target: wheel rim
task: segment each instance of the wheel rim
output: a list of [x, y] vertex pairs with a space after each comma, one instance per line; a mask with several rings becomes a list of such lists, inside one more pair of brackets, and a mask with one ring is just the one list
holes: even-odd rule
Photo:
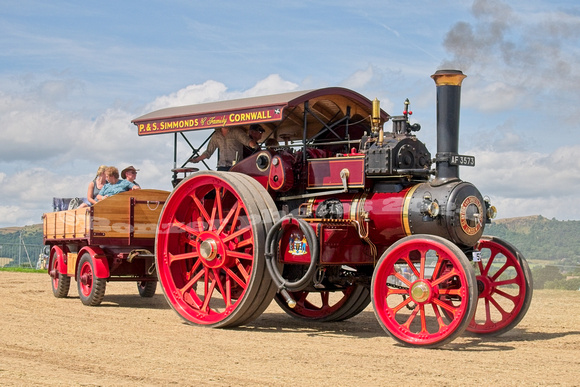
[[372, 296], [375, 313], [383, 328], [396, 339], [404, 343], [421, 346], [439, 345], [451, 340], [464, 331], [474, 313], [476, 294], [474, 273], [466, 257], [458, 248], [442, 238], [427, 236], [423, 238], [417, 237], [409, 237], [392, 246], [383, 256], [375, 269], [372, 286]]
[[[295, 317], [311, 320], [322, 320], [334, 314], [341, 309], [350, 298], [356, 288], [354, 285], [340, 292], [327, 292], [329, 291], [315, 292], [302, 291], [296, 292], [290, 292], [293, 298], [296, 302], [296, 306], [293, 309], [288, 307], [282, 297], [278, 294], [276, 297], [279, 305], [289, 314]], [[331, 296], [341, 294], [340, 298]]]
[[93, 276], [94, 274], [91, 266], [89, 262], [84, 262], [80, 268], [78, 282], [79, 280], [79, 288], [83, 295], [87, 297], [91, 294], [93, 287]]
[[256, 218], [255, 210], [248, 207], [247, 198], [242, 198], [234, 179], [230, 180], [217, 174], [211, 174], [193, 178], [183, 182], [172, 194], [161, 215], [156, 243], [158, 276], [166, 297], [178, 314], [190, 322], [207, 325], [223, 326], [242, 306], [247, 300], [256, 276], [255, 269], [255, 257], [257, 252], [264, 252], [256, 240], [264, 241], [264, 234], [256, 230], [256, 223], [260, 223], [260, 219]]
[[528, 276], [518, 256], [517, 250], [504, 242], [493, 238], [482, 238], [475, 249], [481, 251], [481, 261], [475, 263], [477, 283], [479, 293], [477, 309], [474, 317], [466, 330], [476, 333], [494, 333], [511, 329], [523, 316], [531, 300], [531, 287]]

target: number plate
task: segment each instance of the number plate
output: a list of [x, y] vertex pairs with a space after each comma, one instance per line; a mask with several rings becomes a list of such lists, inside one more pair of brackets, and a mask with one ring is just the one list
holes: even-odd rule
[[449, 164], [453, 165], [466, 166], [475, 166], [475, 157], [473, 156], [459, 155], [452, 155], [449, 160]]

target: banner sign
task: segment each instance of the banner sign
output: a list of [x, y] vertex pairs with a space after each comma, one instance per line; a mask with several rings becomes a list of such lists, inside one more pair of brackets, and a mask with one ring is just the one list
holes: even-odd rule
[[232, 126], [278, 121], [282, 120], [282, 112], [284, 105], [280, 106], [263, 108], [254, 108], [227, 112], [213, 113], [207, 113], [182, 117], [164, 118], [148, 120], [140, 122], [135, 122], [138, 128], [138, 135], [144, 135], [157, 134], [171, 132], [175, 132]]

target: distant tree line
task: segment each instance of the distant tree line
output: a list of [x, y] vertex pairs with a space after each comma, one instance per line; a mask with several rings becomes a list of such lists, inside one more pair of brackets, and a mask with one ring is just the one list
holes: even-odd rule
[[[580, 238], [580, 221], [559, 221], [554, 219], [550, 220], [541, 216], [505, 219], [495, 221], [490, 225], [486, 225], [485, 234], [500, 237], [518, 248], [531, 265], [534, 284], [534, 288], [539, 289], [547, 288], [552, 289], [580, 290]], [[547, 261], [551, 261], [549, 264], [541, 265]]]

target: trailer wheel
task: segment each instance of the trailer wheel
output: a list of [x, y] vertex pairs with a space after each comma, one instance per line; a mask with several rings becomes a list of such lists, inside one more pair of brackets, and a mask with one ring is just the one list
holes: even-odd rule
[[137, 282], [137, 286], [139, 293], [140, 296], [144, 298], [149, 298], [154, 296], [156, 291], [157, 285], [157, 281], [139, 281], [141, 282]]
[[466, 256], [456, 245], [441, 237], [429, 235], [413, 235], [400, 240], [387, 249], [378, 262], [372, 279], [371, 292], [375, 314], [383, 329], [396, 340], [407, 345], [422, 347], [436, 347], [449, 342], [464, 332], [473, 317], [477, 303], [477, 293], [475, 272]]
[[256, 185], [249, 176], [232, 172], [206, 172], [193, 175], [179, 184], [167, 200], [161, 214], [156, 237], [156, 264], [159, 280], [168, 303], [188, 323], [217, 327], [237, 326], [247, 322], [261, 314], [271, 301], [276, 290], [266, 270], [264, 252], [266, 232], [276, 219], [277, 210], [264, 188]]
[[100, 304], [104, 298], [106, 287], [106, 279], [96, 277], [95, 274], [94, 262], [90, 254], [87, 252], [82, 255], [78, 264], [77, 273], [77, 282], [79, 297], [83, 304], [89, 306], [96, 306]]
[[330, 292], [326, 291], [316, 292], [301, 291], [289, 293], [296, 302], [295, 308], [290, 308], [284, 298], [281, 294], [277, 294], [275, 299], [279, 306], [289, 315], [300, 320], [326, 322], [342, 321], [351, 318], [363, 311], [370, 302], [370, 290], [366, 287], [359, 285], [353, 285], [339, 292]]
[[65, 255], [63, 251], [60, 247], [56, 246], [52, 248], [51, 257], [51, 266], [49, 270], [49, 274], [52, 279], [51, 283], [52, 287], [53, 295], [57, 298], [64, 298], [68, 295], [70, 287], [70, 282], [71, 278], [61, 272], [59, 261], [59, 256]]
[[531, 271], [525, 259], [518, 249], [502, 239], [490, 236], [483, 236], [474, 249], [481, 251], [481, 261], [477, 262], [475, 266], [479, 295], [478, 304], [474, 318], [470, 323], [467, 330], [476, 334], [489, 335], [497, 335], [507, 332], [517, 325], [525, 315], [531, 303], [533, 290], [533, 283]]

